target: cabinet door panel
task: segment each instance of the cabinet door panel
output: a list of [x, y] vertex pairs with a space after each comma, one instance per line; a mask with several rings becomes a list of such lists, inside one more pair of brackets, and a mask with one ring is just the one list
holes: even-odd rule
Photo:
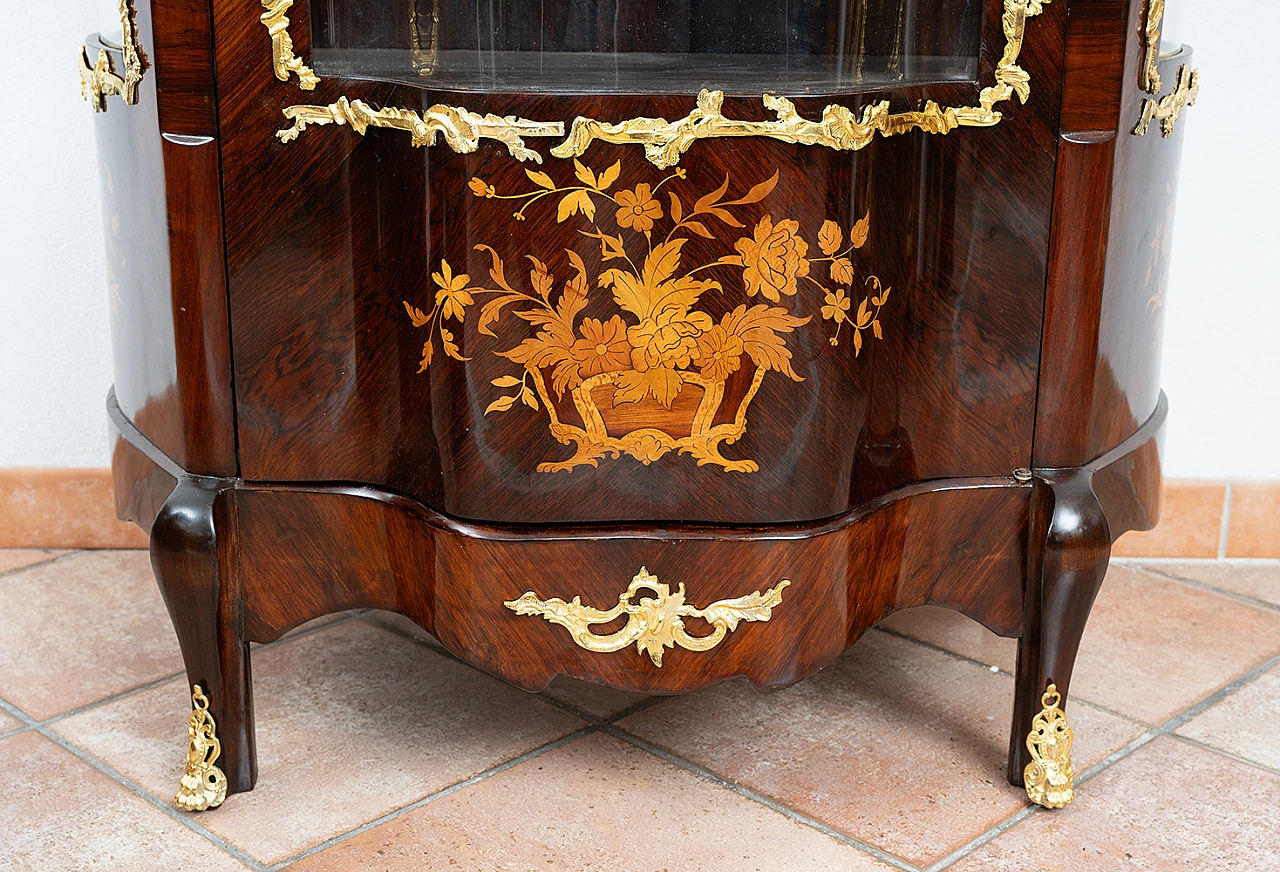
[[[699, 80], [673, 93], [540, 93], [535, 90], [439, 90], [425, 77], [348, 78], [330, 74], [312, 52], [310, 23], [322, 14], [301, 1], [288, 10], [296, 64], [277, 79], [268, 31], [237, 2], [216, 5], [232, 320], [242, 472], [251, 480], [355, 481], [390, 487], [458, 517], [500, 522], [676, 521], [777, 523], [833, 516], [907, 482], [957, 475], [1000, 475], [1029, 464], [1043, 296], [1064, 16], [1051, 7], [1029, 20], [1020, 62], [1033, 81], [1030, 102], [1003, 101], [995, 127], [960, 127], [945, 135], [912, 131], [833, 149], [809, 127], [776, 137], [779, 114], [756, 97], [697, 98]], [[926, 106], [977, 106], [1005, 49], [1000, 3], [984, 3], [975, 78], [809, 98], [793, 90], [795, 116], [820, 123], [829, 104], [847, 108], [855, 121], [882, 99], [895, 114]], [[608, 127], [631, 118], [679, 120], [691, 116], [720, 124], [669, 153], [643, 144], [660, 122]], [[321, 74], [313, 90], [301, 90], [300, 64]], [[287, 143], [275, 134], [300, 118], [308, 123]]]

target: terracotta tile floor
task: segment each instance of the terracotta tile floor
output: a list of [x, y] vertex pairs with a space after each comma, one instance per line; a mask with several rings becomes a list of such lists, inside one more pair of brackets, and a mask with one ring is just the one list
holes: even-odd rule
[[0, 870], [150, 869], [515, 870], [956, 870], [1280, 869], [1280, 561], [1115, 561], [1087, 629], [1069, 712], [1076, 733], [1077, 800], [1054, 813], [1032, 807], [1003, 777], [1015, 644], [950, 611], [919, 609], [895, 615], [833, 665], [791, 689], [764, 696], [737, 680], [682, 697], [647, 698], [560, 679], [540, 696], [520, 692], [445, 655], [428, 635], [393, 615], [375, 612], [334, 615], [253, 652], [261, 773], [258, 788], [202, 815], [181, 814], [169, 805], [185, 755], [186, 691], [175, 640], [143, 552], [0, 552]]

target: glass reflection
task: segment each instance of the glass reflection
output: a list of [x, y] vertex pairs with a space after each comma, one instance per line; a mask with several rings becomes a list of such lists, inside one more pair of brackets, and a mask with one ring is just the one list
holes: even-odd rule
[[568, 92], [685, 93], [707, 87], [745, 95], [780, 89], [792, 94], [873, 88], [894, 84], [972, 79], [976, 76], [981, 0], [524, 0], [318, 0], [311, 5], [315, 66], [322, 75], [396, 79], [450, 89]]

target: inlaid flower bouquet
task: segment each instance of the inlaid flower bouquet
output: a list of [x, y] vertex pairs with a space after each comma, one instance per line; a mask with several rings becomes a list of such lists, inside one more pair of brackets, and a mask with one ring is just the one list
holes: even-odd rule
[[[509, 412], [520, 404], [536, 412], [546, 408], [552, 435], [563, 444], [577, 443], [576, 453], [566, 461], [540, 463], [538, 471], [564, 471], [626, 453], [648, 464], [674, 450], [731, 471], [755, 472], [756, 461], [723, 458], [718, 445], [736, 441], [746, 430], [746, 411], [768, 372], [775, 371], [798, 383], [786, 337], [814, 317], [792, 313], [791, 305], [803, 309], [802, 288], [821, 295], [820, 317], [835, 327], [827, 341], [836, 346], [843, 328], [851, 333], [855, 357], [862, 350], [864, 330], [882, 337], [879, 314], [890, 293], [873, 274], [861, 282], [866, 291], [853, 315], [854, 253], [868, 239], [869, 213], [845, 232], [832, 220], [824, 220], [815, 238], [820, 256], [814, 258], [796, 220], [763, 212], [751, 228], [742, 220], [776, 188], [777, 172], [736, 199], [725, 200], [732, 180], [695, 199], [683, 189], [687, 171], [678, 167], [656, 183], [612, 191], [622, 168], [619, 162], [598, 173], [575, 159], [576, 185], [561, 186], [545, 172], [526, 170], [533, 189], [507, 195], [478, 177], [468, 183], [475, 197], [521, 203], [513, 218], [524, 222], [536, 206], [555, 203], [557, 222], [578, 221], [579, 233], [599, 242], [602, 268], [592, 276], [580, 255], [571, 248], [563, 252], [570, 274], [558, 291], [550, 265], [529, 254], [528, 283], [509, 280], [502, 255], [486, 243], [475, 246], [491, 258], [490, 287], [478, 287], [467, 274], [456, 274], [444, 258], [431, 278], [437, 289], [431, 311], [403, 303], [414, 326], [427, 329], [419, 373], [431, 366], [438, 341], [444, 355], [465, 362], [455, 335], [478, 306], [477, 332], [498, 339], [492, 328], [508, 313], [531, 324], [532, 334], [513, 347], [495, 352], [520, 368], [491, 382], [503, 392], [486, 407], [485, 414]], [[683, 256], [685, 244], [695, 237], [716, 241], [727, 230], [739, 237], [715, 260], [690, 264]], [[745, 300], [717, 320], [698, 305], [706, 294], [741, 294]], [[614, 313], [604, 319], [582, 315], [594, 291], [609, 292]]]

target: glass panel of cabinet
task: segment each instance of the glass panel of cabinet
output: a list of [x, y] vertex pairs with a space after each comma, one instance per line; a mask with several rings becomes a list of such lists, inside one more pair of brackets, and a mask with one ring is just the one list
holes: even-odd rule
[[589, 93], [691, 93], [705, 87], [736, 94], [824, 94], [976, 78], [982, 0], [312, 0], [313, 64], [320, 75], [397, 80], [448, 90]]

